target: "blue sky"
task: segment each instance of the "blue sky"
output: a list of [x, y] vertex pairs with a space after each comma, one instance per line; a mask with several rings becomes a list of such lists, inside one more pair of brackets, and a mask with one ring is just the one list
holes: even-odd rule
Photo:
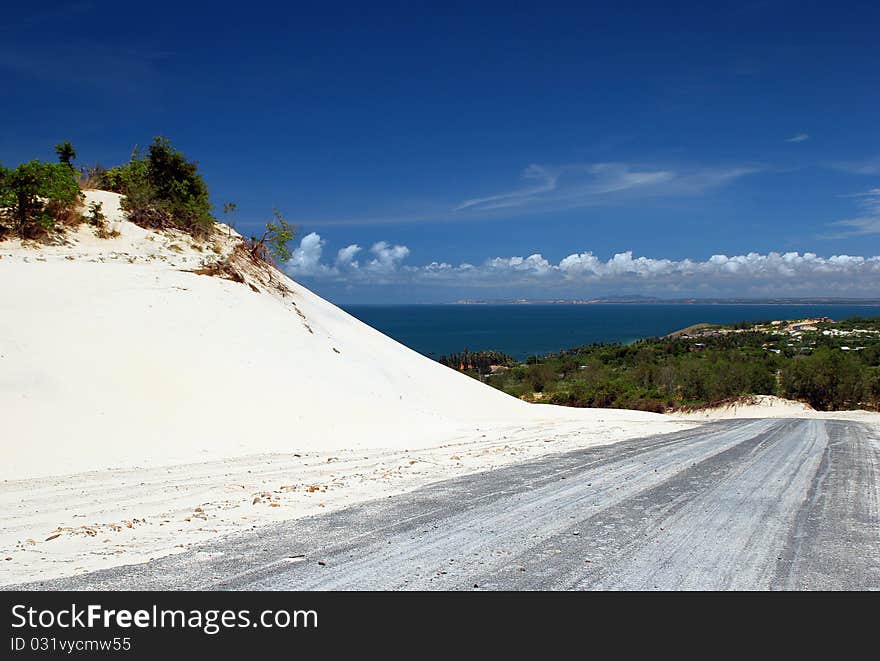
[[216, 204], [237, 201], [236, 227], [253, 231], [277, 207], [301, 229], [294, 260], [284, 268], [308, 286], [338, 302], [438, 302], [461, 298], [574, 297], [627, 293], [654, 295], [801, 295], [878, 296], [880, 288], [880, 162], [880, 40], [876, 36], [880, 12], [876, 2], [596, 3], [280, 3], [276, 4], [108, 3], [95, 1], [8, 7], [0, 33], [0, 68], [6, 100], [0, 107], [0, 161], [8, 165], [35, 157], [52, 158], [52, 144], [71, 139], [83, 164], [121, 162], [135, 145], [164, 134], [201, 165]]

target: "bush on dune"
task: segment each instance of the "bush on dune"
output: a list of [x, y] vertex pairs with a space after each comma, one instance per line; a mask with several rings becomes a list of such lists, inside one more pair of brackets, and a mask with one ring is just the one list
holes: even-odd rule
[[[278, 210], [274, 208], [273, 212], [274, 220], [266, 223], [266, 229], [260, 239], [252, 237], [246, 242], [252, 257], [271, 264], [277, 261], [285, 262], [292, 258], [292, 252], [289, 245], [296, 235], [296, 228], [285, 219]], [[224, 205], [227, 209], [229, 205]]]
[[80, 221], [82, 216], [76, 210], [82, 198], [74, 169], [67, 163], [49, 163], [35, 160], [20, 165], [13, 170], [0, 167], [0, 235], [11, 234], [23, 239], [35, 239], [42, 238], [55, 229], [58, 223]]
[[[190, 161], [165, 138], [157, 136], [146, 152], [135, 148], [128, 163], [108, 169], [98, 165], [80, 171], [72, 165], [78, 154], [69, 141], [54, 145], [59, 162], [30, 161], [11, 170], [0, 166], [0, 240], [9, 236], [31, 239], [46, 238], [59, 224], [73, 224], [87, 221], [102, 239], [118, 236], [118, 231], [108, 229], [100, 203], [92, 203], [85, 217], [79, 212], [84, 197], [80, 188], [112, 191], [122, 195], [121, 206], [130, 221], [149, 229], [177, 229], [198, 238], [207, 236], [215, 226], [208, 188], [195, 162]], [[273, 220], [267, 223], [263, 236], [245, 240], [243, 247], [251, 258], [269, 263], [284, 262], [292, 257], [290, 244], [296, 233], [296, 228], [275, 209]], [[236, 203], [226, 203], [223, 211], [228, 214], [235, 211]]]
[[123, 194], [122, 208], [126, 210], [131, 221], [141, 226], [155, 229], [174, 228], [196, 235], [203, 235], [213, 227], [215, 220], [211, 213], [212, 207], [209, 200], [208, 188], [198, 170], [197, 163], [189, 161], [164, 138], [158, 136], [145, 154], [135, 148], [129, 163], [100, 172], [100, 187]]

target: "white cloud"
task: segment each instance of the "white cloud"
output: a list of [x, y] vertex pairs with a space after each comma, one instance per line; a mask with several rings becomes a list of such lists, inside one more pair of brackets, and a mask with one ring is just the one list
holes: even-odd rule
[[295, 248], [291, 258], [287, 263], [287, 269], [292, 273], [299, 275], [312, 276], [319, 275], [329, 270], [327, 266], [323, 265], [321, 261], [323, 247], [325, 243], [317, 233], [312, 232], [301, 239], [299, 247]]
[[800, 133], [786, 139], [785, 141], [791, 143], [798, 143], [806, 141], [810, 138], [809, 134], [804, 133]]
[[671, 181], [676, 177], [676, 173], [664, 170], [654, 170], [635, 167], [620, 163], [599, 163], [591, 166], [589, 170], [595, 179], [594, 183], [586, 189], [590, 194], [599, 195], [619, 192], [641, 187], [652, 186]]
[[540, 254], [533, 254], [525, 258], [521, 257], [495, 258], [488, 260], [483, 267], [491, 271], [527, 273], [539, 276], [544, 275], [550, 272], [554, 269], [553, 265]]
[[396, 271], [402, 262], [409, 254], [409, 247], [398, 245], [391, 245], [383, 241], [379, 241], [371, 247], [370, 252], [375, 255], [375, 259], [370, 260], [367, 264], [367, 268], [375, 273], [386, 274]]
[[362, 249], [358, 244], [352, 244], [339, 250], [336, 259], [336, 266], [345, 269], [359, 268], [359, 263], [354, 258]]
[[610, 289], [631, 286], [643, 291], [651, 289], [717, 291], [728, 289], [739, 293], [759, 289], [771, 294], [793, 291], [831, 290], [845, 293], [857, 289], [865, 290], [880, 286], [880, 256], [835, 255], [823, 257], [811, 252], [771, 252], [764, 254], [753, 252], [737, 255], [716, 254], [704, 260], [637, 256], [630, 251], [620, 252], [605, 260], [588, 251], [572, 253], [555, 263], [538, 253], [527, 256], [492, 257], [478, 264], [433, 261], [421, 266], [405, 264], [410, 252], [406, 246], [379, 241], [369, 249], [374, 258], [358, 269], [353, 258], [360, 250], [359, 246], [351, 245], [339, 251], [335, 265], [320, 264], [321, 249], [325, 243], [314, 233], [304, 238], [286, 268], [291, 275], [363, 285], [384, 284], [412, 285], [425, 284], [479, 288], [515, 286], [536, 287], [549, 292], [553, 289], [575, 290], [596, 285]]

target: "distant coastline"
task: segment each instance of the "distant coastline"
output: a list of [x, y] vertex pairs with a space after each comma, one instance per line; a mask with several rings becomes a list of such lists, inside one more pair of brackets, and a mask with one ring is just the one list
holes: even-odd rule
[[678, 304], [661, 302], [618, 304], [488, 304], [355, 305], [342, 307], [349, 313], [414, 350], [434, 358], [464, 351], [500, 351], [520, 360], [536, 355], [543, 355], [593, 343], [615, 343], [626, 344], [649, 337], [661, 337], [695, 324], [721, 325], [782, 319], [787, 320], [822, 317], [840, 320], [855, 317], [880, 317], [878, 304], [848, 304], [838, 300], [832, 303], [794, 304], [734, 304]]
[[662, 298], [639, 296], [622, 296], [618, 297], [603, 297], [584, 299], [496, 299], [489, 300], [465, 299], [455, 300], [449, 305], [565, 305], [626, 304], [695, 305], [859, 305], [880, 306], [880, 298], [805, 297], [801, 298], [784, 297], [776, 298]]

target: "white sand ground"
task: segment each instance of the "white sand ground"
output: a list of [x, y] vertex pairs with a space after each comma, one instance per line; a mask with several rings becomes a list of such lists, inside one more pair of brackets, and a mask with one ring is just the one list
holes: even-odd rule
[[0, 585], [146, 560], [179, 550], [207, 537], [405, 491], [439, 479], [486, 469], [541, 454], [680, 429], [697, 423], [643, 412], [572, 409], [523, 403], [419, 355], [360, 322], [272, 269], [244, 269], [245, 283], [190, 272], [230, 254], [240, 238], [225, 226], [203, 242], [179, 233], [147, 231], [125, 221], [114, 193], [88, 192], [86, 201], [99, 200], [117, 238], [99, 240], [86, 224], [55, 246], [29, 246], [13, 240], [0, 243], [0, 413], [3, 457], [0, 472]]

